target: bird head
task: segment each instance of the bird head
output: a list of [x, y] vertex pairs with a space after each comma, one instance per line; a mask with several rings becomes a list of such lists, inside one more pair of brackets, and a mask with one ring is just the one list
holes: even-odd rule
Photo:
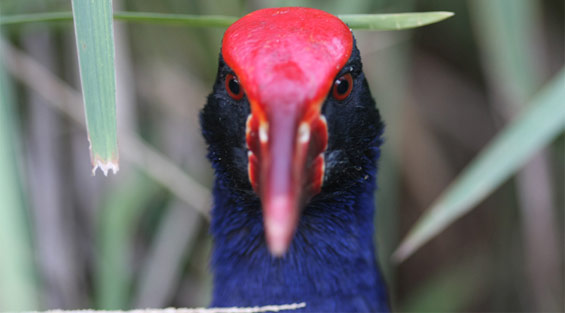
[[[368, 103], [368, 116], [374, 116], [374, 100], [361, 92], [366, 86], [351, 30], [339, 18], [317, 9], [290, 7], [258, 10], [243, 17], [229, 27], [223, 38], [218, 76], [214, 89], [202, 113], [203, 133], [210, 146], [210, 157], [217, 171], [225, 174], [235, 189], [244, 190], [248, 187], [260, 198], [266, 241], [272, 255], [281, 256], [287, 251], [297, 226], [301, 211], [312, 198], [320, 193], [332, 169], [347, 170], [327, 161], [331, 129], [345, 128], [336, 119], [327, 120], [322, 110], [332, 111], [337, 116], [346, 103], [358, 101]], [[354, 124], [348, 114], [357, 109], [350, 107], [342, 116]], [[347, 173], [335, 174], [339, 183], [339, 176], [348, 177]], [[338, 154], [347, 159], [347, 153], [335, 153], [333, 159]], [[346, 151], [347, 142], [337, 152]], [[350, 129], [357, 129], [356, 125], [349, 125]], [[352, 145], [357, 139], [348, 140]], [[348, 99], [355, 96], [356, 100]]]

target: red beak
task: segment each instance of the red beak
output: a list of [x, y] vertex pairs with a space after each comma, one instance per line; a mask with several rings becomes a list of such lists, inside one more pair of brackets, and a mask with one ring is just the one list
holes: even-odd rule
[[247, 122], [247, 143], [249, 150], [249, 179], [262, 204], [266, 239], [270, 252], [276, 256], [282, 256], [289, 248], [302, 208], [310, 198], [320, 191], [324, 172], [323, 152], [326, 148], [328, 136], [325, 119], [320, 115], [322, 104], [330, 90], [338, 73], [350, 57], [353, 47], [353, 39], [350, 29], [338, 18], [330, 14], [316, 9], [291, 7], [285, 8], [264, 9], [253, 12], [238, 20], [226, 30], [222, 45], [222, 54], [226, 63], [235, 72], [251, 106], [251, 114]]
[[323, 153], [327, 144], [327, 128], [325, 119], [318, 114], [309, 120], [302, 120], [300, 112], [291, 108], [303, 107], [299, 105], [289, 105], [282, 109], [271, 111], [266, 120], [262, 121], [251, 114], [247, 124], [247, 143], [250, 150], [249, 157], [249, 174], [250, 180], [255, 190], [260, 196], [262, 205], [266, 240], [271, 253], [276, 256], [282, 256], [288, 249], [297, 225], [301, 209], [310, 198], [320, 192], [323, 180], [324, 164]]

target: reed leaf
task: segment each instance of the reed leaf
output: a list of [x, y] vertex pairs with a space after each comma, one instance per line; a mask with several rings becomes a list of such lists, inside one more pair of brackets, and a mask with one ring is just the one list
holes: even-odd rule
[[73, 0], [72, 5], [82, 90], [85, 107], [93, 175], [98, 167], [106, 174], [111, 169], [115, 174], [118, 169], [118, 154], [116, 116], [116, 79], [114, 62], [115, 58], [112, 19], [112, 0], [85, 1], [81, 0]]
[[410, 231], [393, 256], [399, 262], [407, 258], [423, 245], [450, 225], [457, 219], [474, 208], [481, 201], [524, 165], [530, 157], [550, 142], [565, 130], [565, 108], [562, 103], [565, 98], [565, 68], [536, 96], [520, 116], [503, 129], [490, 143], [467, 167], [435, 202], [431, 207]]
[[[363, 14], [337, 15], [353, 29], [366, 30], [399, 30], [420, 27], [441, 21], [452, 16], [453, 12], [443, 12], [425, 12], [405, 13], [383, 14]], [[194, 27], [217, 27], [226, 28], [239, 18], [233, 16], [211, 15], [170, 14], [166, 13], [133, 12], [115, 12], [114, 19], [122, 21], [146, 23], [169, 24], [174, 25]], [[8, 16], [3, 19], [0, 24], [7, 25], [13, 25], [26, 23], [41, 22], [68, 21], [72, 20], [73, 16], [70, 12], [51, 12], [47, 13], [28, 14]]]
[[415, 28], [439, 22], [454, 15], [452, 12], [440, 12], [424, 12], [404, 13], [382, 14], [365, 14], [337, 15], [351, 28], [361, 30], [374, 30], [378, 31], [389, 30], [399, 30]]
[[[38, 295], [36, 286], [32, 247], [26, 217], [26, 207], [22, 197], [21, 182], [19, 170], [21, 167], [19, 162], [22, 158], [19, 152], [18, 128], [16, 126], [17, 119], [14, 108], [16, 104], [13, 100], [13, 89], [4, 69], [4, 60], [0, 46], [0, 196], [1, 201], [0, 210], [0, 311], [17, 311], [38, 309]], [[4, 40], [0, 40], [1, 46]]]

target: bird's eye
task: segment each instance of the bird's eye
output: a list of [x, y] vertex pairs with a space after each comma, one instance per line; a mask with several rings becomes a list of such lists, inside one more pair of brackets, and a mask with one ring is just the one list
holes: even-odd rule
[[353, 81], [352, 77], [350, 73], [348, 73], [340, 77], [335, 81], [332, 92], [333, 97], [338, 100], [343, 100], [347, 98], [350, 94], [352, 90], [353, 86]]
[[243, 88], [241, 87], [239, 82], [236, 76], [232, 74], [227, 74], [226, 77], [225, 83], [225, 87], [229, 96], [236, 100], [239, 100], [243, 98]]

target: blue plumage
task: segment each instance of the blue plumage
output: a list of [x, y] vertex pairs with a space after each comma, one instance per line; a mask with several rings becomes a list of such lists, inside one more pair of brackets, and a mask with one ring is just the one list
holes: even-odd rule
[[252, 189], [247, 176], [247, 150], [245, 144], [245, 121], [250, 112], [249, 103], [244, 99], [236, 103], [227, 95], [223, 81], [231, 70], [221, 59], [216, 84], [201, 114], [201, 122], [204, 136], [209, 146], [208, 156], [215, 170], [214, 199], [211, 230], [214, 240], [212, 264], [214, 276], [213, 306], [250, 306], [306, 302], [307, 306], [299, 311], [312, 312], [388, 312], [387, 291], [376, 262], [374, 250], [374, 200], [375, 180], [383, 126], [363, 73], [358, 49], [354, 48], [351, 58], [342, 71], [353, 74], [355, 86], [351, 95], [342, 102], [328, 97], [321, 112], [327, 118], [329, 137], [328, 146], [325, 152], [326, 167], [322, 192], [312, 198], [302, 212], [297, 229], [288, 252], [281, 258], [272, 257], [265, 243], [260, 200]]

